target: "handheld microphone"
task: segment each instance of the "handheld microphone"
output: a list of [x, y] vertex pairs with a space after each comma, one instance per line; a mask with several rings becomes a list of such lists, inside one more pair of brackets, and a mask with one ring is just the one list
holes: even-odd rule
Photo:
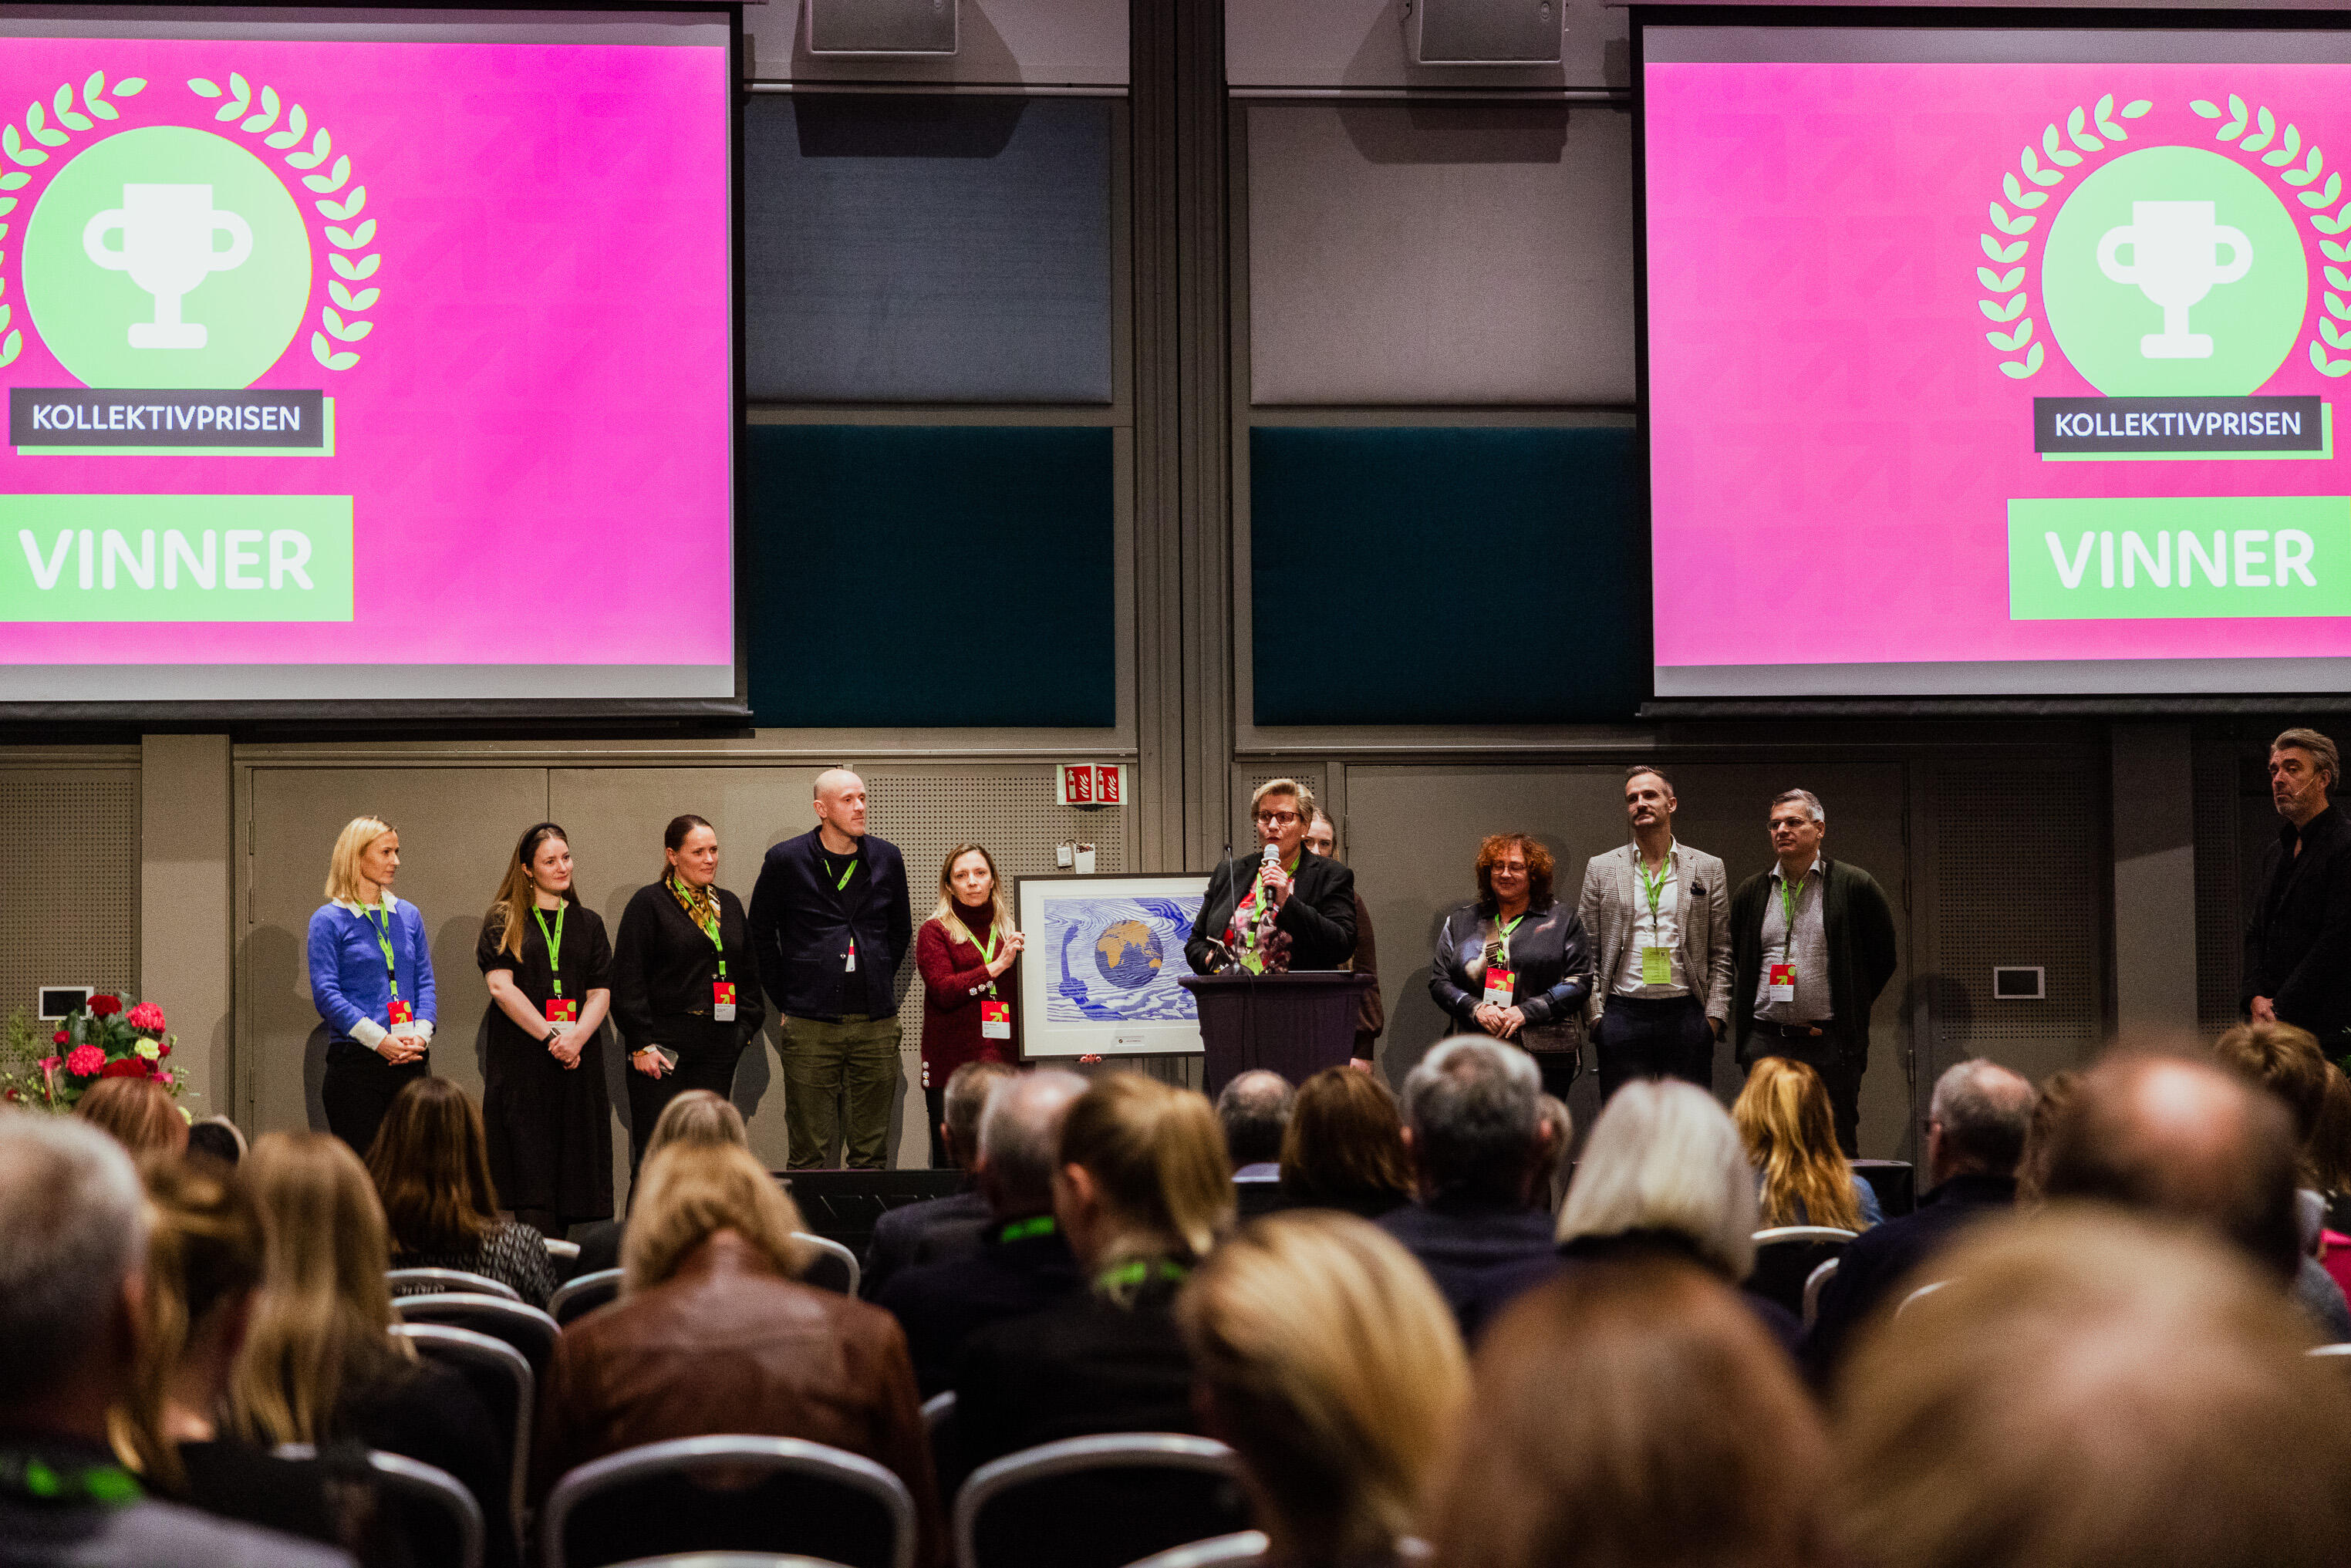
[[1262, 864], [1270, 869], [1279, 864], [1280, 855], [1278, 844], [1270, 842], [1263, 847]]

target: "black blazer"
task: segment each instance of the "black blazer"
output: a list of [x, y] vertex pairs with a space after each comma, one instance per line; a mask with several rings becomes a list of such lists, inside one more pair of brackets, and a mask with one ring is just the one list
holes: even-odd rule
[[2338, 808], [2331, 806], [2300, 831], [2301, 853], [2289, 860], [2294, 831], [2286, 823], [2265, 852], [2254, 906], [2246, 928], [2240, 1007], [2247, 1007], [2254, 996], [2269, 997], [2280, 1019], [2312, 1031], [2330, 1057], [2343, 1050], [2342, 1031], [2351, 1025], [2351, 825]]
[[713, 989], [721, 953], [685, 912], [664, 881], [639, 889], [624, 909], [611, 958], [611, 1012], [631, 1053], [659, 1043], [684, 1056], [707, 1057], [737, 1051], [755, 1035], [764, 1019], [758, 970], [741, 903], [730, 891], [716, 889], [727, 979], [736, 986], [736, 1020], [720, 1023], [712, 1019]]
[[[1290, 895], [1275, 920], [1276, 927], [1291, 937], [1290, 967], [1295, 970], [1338, 970], [1354, 953], [1357, 936], [1353, 873], [1345, 864], [1301, 849]], [[1202, 908], [1186, 948], [1186, 959], [1196, 974], [1210, 974], [1224, 956], [1220, 945], [1238, 903], [1258, 875], [1262, 854], [1224, 861], [1211, 874]]]
[[1091, 1434], [1144, 1431], [1191, 1433], [1199, 1429], [1191, 1400], [1192, 1367], [1171, 1313], [1176, 1285], [1155, 1280], [1140, 1288], [1132, 1305], [1123, 1307], [1081, 1286], [1052, 1306], [978, 1329], [966, 1337], [956, 1358], [956, 1432], [967, 1472], [998, 1457], [1050, 1441]]
[[[904, 860], [896, 847], [871, 833], [862, 840], [863, 868], [845, 891], [823, 873], [819, 830], [773, 845], [766, 856], [749, 904], [752, 937], [769, 994], [783, 1015], [833, 1022], [852, 1012], [876, 1019], [896, 1015], [896, 968], [912, 952], [913, 925]], [[853, 976], [845, 971], [851, 938], [854, 937], [858, 967]]]
[[[1555, 897], [1547, 910], [1530, 910], [1510, 940], [1516, 1000], [1529, 1029], [1541, 1030], [1572, 1022], [1593, 988], [1591, 946], [1575, 904]], [[1483, 969], [1487, 927], [1491, 915], [1476, 900], [1458, 906], [1446, 919], [1437, 939], [1428, 986], [1433, 998], [1465, 1034], [1480, 1032], [1473, 1016], [1484, 995]], [[1551, 1043], [1530, 1040], [1529, 1050]]]

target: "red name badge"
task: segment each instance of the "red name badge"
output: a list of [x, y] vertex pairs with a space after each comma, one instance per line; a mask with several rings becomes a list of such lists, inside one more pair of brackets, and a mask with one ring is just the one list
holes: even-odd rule
[[1489, 964], [1484, 974], [1484, 1002], [1506, 1008], [1513, 1004], [1515, 990], [1515, 972], [1510, 969]]
[[730, 1022], [736, 1019], [736, 986], [732, 981], [714, 980], [713, 985], [713, 1018], [715, 1021]]
[[984, 1039], [1008, 1040], [1011, 1036], [1011, 1011], [1009, 1003], [1002, 1000], [983, 1000], [981, 1004], [982, 1035]]
[[1777, 1001], [1793, 1001], [1795, 995], [1795, 967], [1792, 962], [1770, 965], [1767, 978], [1770, 999]]
[[389, 1023], [394, 1027], [413, 1022], [414, 1015], [412, 1004], [405, 1000], [394, 998], [391, 1001], [389, 1007]]
[[579, 1004], [577, 998], [549, 998], [545, 1004], [545, 1015], [548, 1021], [562, 1023], [577, 1022], [579, 1015]]

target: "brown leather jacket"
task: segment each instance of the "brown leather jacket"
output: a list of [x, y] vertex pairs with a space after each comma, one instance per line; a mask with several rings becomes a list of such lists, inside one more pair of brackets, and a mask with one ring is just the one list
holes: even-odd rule
[[914, 1496], [920, 1535], [917, 1563], [941, 1565], [947, 1557], [932, 1460], [904, 1335], [893, 1318], [878, 1308], [785, 1280], [737, 1233], [720, 1230], [688, 1255], [670, 1279], [566, 1328], [548, 1369], [535, 1455], [533, 1498], [541, 1500], [565, 1472], [590, 1460], [632, 1446], [695, 1435], [749, 1434], [806, 1438], [872, 1458], [898, 1475]]

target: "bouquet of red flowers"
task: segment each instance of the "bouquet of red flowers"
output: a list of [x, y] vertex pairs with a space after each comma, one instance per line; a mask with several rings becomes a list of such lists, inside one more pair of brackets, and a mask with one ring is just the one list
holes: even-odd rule
[[149, 1002], [126, 1007], [121, 997], [95, 994], [84, 1007], [65, 1017], [45, 1043], [21, 1013], [10, 1019], [7, 1060], [0, 1064], [0, 1099], [23, 1107], [61, 1113], [70, 1111], [89, 1087], [105, 1077], [153, 1077], [177, 1100], [184, 1091], [175, 1073], [164, 1065], [176, 1045], [161, 1009]]

